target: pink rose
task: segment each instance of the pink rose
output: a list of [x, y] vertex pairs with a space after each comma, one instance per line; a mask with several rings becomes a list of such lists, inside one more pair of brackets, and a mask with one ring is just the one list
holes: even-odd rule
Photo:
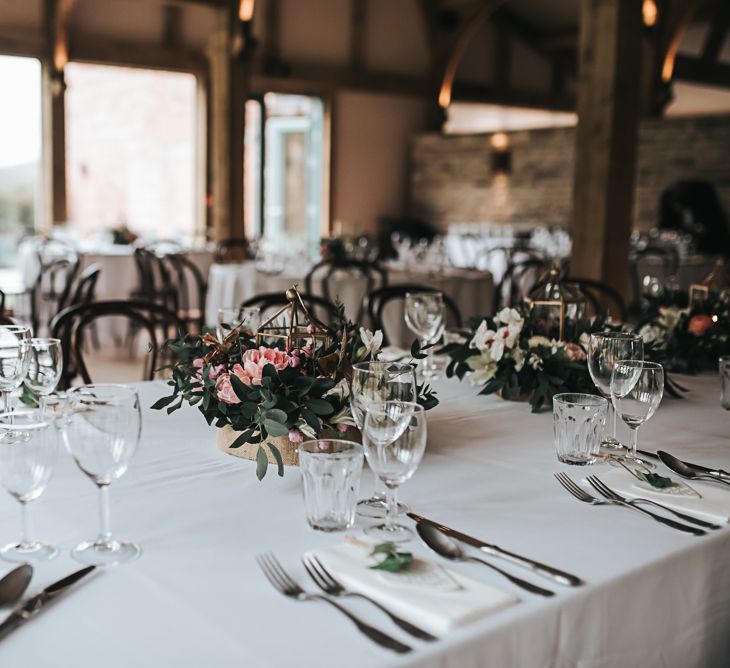
[[339, 432], [344, 433], [349, 429], [348, 425], [340, 423], [339, 423], [335, 425], [336, 428]]
[[301, 432], [297, 429], [290, 429], [288, 433], [288, 440], [294, 443], [299, 443], [303, 441], [303, 436]]
[[690, 320], [688, 326], [688, 332], [697, 337], [701, 337], [715, 324], [713, 321], [711, 316], [707, 315], [695, 315]]
[[244, 384], [257, 386], [261, 384], [263, 369], [266, 365], [272, 364], [278, 372], [290, 366], [290, 356], [286, 353], [277, 349], [262, 347], [256, 349], [251, 349], [244, 352], [242, 356], [242, 363], [234, 365], [232, 372], [241, 379]]
[[229, 373], [224, 373], [219, 376], [217, 384], [217, 396], [220, 401], [229, 404], [236, 404], [240, 403], [240, 400], [235, 393], [232, 386]]
[[579, 344], [573, 343], [567, 343], [565, 353], [568, 360], [572, 362], [575, 361], [583, 361], [587, 359], [587, 355], [583, 349]]
[[197, 358], [193, 360], [193, 368], [200, 370], [203, 367], [204, 363], [203, 358]]
[[220, 374], [225, 371], [225, 366], [221, 364], [222, 365], [218, 365], [210, 367], [208, 375], [210, 380], [216, 380]]

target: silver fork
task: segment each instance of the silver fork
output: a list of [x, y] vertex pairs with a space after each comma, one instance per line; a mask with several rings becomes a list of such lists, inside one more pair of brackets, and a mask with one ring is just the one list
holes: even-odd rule
[[626, 507], [651, 517], [656, 521], [681, 531], [695, 535], [705, 535], [705, 531], [701, 529], [680, 523], [670, 519], [663, 517], [638, 506], [612, 499], [599, 499], [594, 497], [573, 481], [564, 473], [555, 473], [555, 477], [562, 486], [572, 495], [580, 501], [593, 505], [616, 505]]
[[348, 590], [338, 582], [316, 557], [302, 558], [304, 567], [316, 585], [326, 593], [334, 597], [356, 597], [368, 601], [388, 616], [399, 627], [411, 635], [422, 640], [431, 641], [439, 640], [438, 638], [397, 616], [373, 599], [361, 593]]
[[306, 592], [289, 576], [272, 553], [266, 553], [256, 557], [257, 562], [268, 580], [278, 591], [288, 597], [302, 601], [323, 601], [333, 606], [353, 622], [362, 633], [379, 645], [398, 653], [405, 653], [410, 652], [412, 648], [362, 621], [349, 611], [331, 598], [319, 594]]
[[708, 529], [716, 530], [721, 528], [720, 526], [681, 512], [668, 507], [649, 499], [641, 498], [628, 499], [622, 496], [610, 488], [603, 482], [595, 476], [588, 476], [587, 480], [597, 491], [607, 498], [610, 498], [633, 505], [641, 503], [649, 504], [670, 513], [683, 520]]

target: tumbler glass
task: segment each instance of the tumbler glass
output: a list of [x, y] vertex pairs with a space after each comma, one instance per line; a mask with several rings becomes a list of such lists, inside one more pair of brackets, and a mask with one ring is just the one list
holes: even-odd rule
[[300, 469], [302, 473], [305, 515], [308, 523], [312, 529], [328, 532], [343, 531], [352, 526], [355, 518], [355, 511], [360, 479], [364, 458], [362, 445], [350, 441], [335, 439], [320, 439], [303, 442], [298, 448]]
[[597, 459], [595, 453], [599, 451], [603, 429], [607, 413], [608, 403], [606, 399], [595, 395], [574, 393], [564, 393], [553, 396], [554, 438], [558, 460], [564, 463], [575, 465], [585, 465], [594, 463]]

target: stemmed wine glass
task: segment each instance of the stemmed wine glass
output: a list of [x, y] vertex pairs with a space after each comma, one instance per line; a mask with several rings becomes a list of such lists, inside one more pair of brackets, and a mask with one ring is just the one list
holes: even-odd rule
[[394, 542], [408, 541], [414, 535], [410, 529], [395, 522], [398, 515], [397, 489], [402, 483], [411, 478], [420, 463], [426, 447], [427, 431], [425, 411], [418, 403], [390, 401], [379, 405], [366, 414], [363, 441], [365, 455], [370, 466], [387, 488], [387, 509], [384, 523], [366, 528], [365, 533], [381, 541]]
[[[414, 364], [381, 361], [372, 361], [354, 364], [350, 391], [351, 409], [356, 426], [362, 431], [369, 406], [391, 400], [415, 402], [417, 394]], [[386, 510], [386, 490], [376, 475], [376, 489], [371, 497], [358, 501], [358, 514], [368, 517], [383, 518]]]
[[12, 391], [18, 388], [23, 382], [27, 374], [30, 361], [30, 329], [23, 326], [10, 325], [8, 326], [0, 326], [0, 392], [3, 396], [4, 413], [9, 414], [13, 411], [9, 401]]
[[112, 565], [130, 561], [141, 555], [141, 548], [133, 543], [120, 541], [112, 537], [110, 525], [109, 498], [109, 485], [124, 474], [138, 446], [141, 430], [141, 418], [139, 398], [136, 391], [129, 386], [108, 384], [92, 384], [71, 389], [67, 395], [68, 407], [63, 432], [66, 447], [79, 467], [99, 488], [101, 530], [96, 540], [83, 542], [72, 550], [72, 556], [82, 563], [94, 565]]
[[618, 360], [613, 367], [611, 382], [611, 397], [614, 408], [630, 429], [629, 457], [636, 458], [636, 454], [638, 435], [638, 428], [652, 417], [661, 402], [664, 388], [664, 370], [661, 364], [638, 360]]
[[57, 548], [33, 539], [29, 504], [41, 496], [52, 474], [57, 459], [58, 445], [57, 431], [53, 426], [42, 421], [38, 411], [27, 411], [16, 415], [7, 414], [0, 415], [0, 484], [15, 498], [20, 502], [22, 510], [22, 535], [19, 543], [7, 545], [0, 550], [0, 556], [6, 560], [15, 562], [42, 561], [51, 559], [59, 553]]
[[218, 339], [222, 341], [228, 333], [235, 329], [242, 329], [247, 331], [253, 333], [257, 330], [260, 324], [260, 318], [261, 309], [258, 307], [231, 307], [218, 309], [217, 324], [217, 331]]
[[45, 416], [47, 398], [55, 389], [62, 374], [63, 357], [61, 340], [53, 338], [31, 338], [30, 343], [30, 350], [28, 371], [25, 380], [26, 387], [38, 395], [41, 417]]
[[[443, 296], [441, 292], [407, 292], [405, 298], [405, 319], [408, 326], [421, 341], [422, 345], [426, 346], [437, 342], [441, 337], [445, 329], [445, 320]], [[432, 359], [432, 351], [430, 347], [427, 351], [427, 357], [423, 360], [422, 373], [424, 378], [435, 378], [438, 374]]]
[[591, 377], [600, 394], [609, 400], [609, 409], [612, 414], [607, 423], [612, 420], [612, 435], [605, 438], [601, 443], [601, 447], [607, 450], [619, 450], [624, 448], [617, 438], [617, 423], [616, 412], [611, 401], [611, 380], [613, 368], [618, 360], [643, 360], [643, 341], [639, 335], [625, 332], [603, 332], [591, 334], [588, 349], [588, 369]]

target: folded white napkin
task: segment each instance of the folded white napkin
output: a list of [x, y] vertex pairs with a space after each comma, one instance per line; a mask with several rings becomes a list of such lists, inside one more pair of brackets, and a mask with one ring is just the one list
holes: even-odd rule
[[[671, 488], [664, 490], [653, 488], [647, 483], [639, 480], [623, 469], [613, 469], [596, 476], [609, 487], [627, 498], [646, 498], [681, 512], [685, 512], [701, 519], [717, 523], [730, 523], [730, 488], [718, 483], [691, 481], [686, 481], [673, 477], [671, 478], [681, 484], [685, 483], [699, 494], [701, 498], [689, 492]], [[647, 504], [647, 510], [651, 509]]]
[[452, 629], [514, 604], [519, 600], [516, 596], [470, 579], [434, 563], [415, 556], [409, 570], [393, 573], [368, 568], [378, 562], [370, 556], [367, 548], [346, 543], [332, 548], [319, 549], [308, 553], [318, 558], [337, 580], [347, 588], [371, 597], [399, 616], [437, 635], [446, 633]]

